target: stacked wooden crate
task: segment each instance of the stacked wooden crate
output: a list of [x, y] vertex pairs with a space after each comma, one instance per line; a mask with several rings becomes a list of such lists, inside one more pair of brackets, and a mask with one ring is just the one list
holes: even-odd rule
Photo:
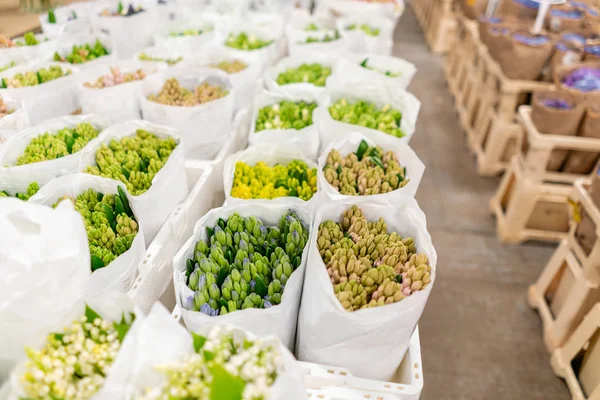
[[456, 18], [452, 8], [452, 0], [414, 0], [411, 4], [429, 46], [433, 53], [446, 53], [454, 45], [456, 25]]

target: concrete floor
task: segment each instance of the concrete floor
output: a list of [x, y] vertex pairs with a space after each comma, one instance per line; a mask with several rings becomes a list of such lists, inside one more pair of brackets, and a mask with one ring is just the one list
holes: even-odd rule
[[427, 167], [416, 198], [427, 216], [428, 227], [438, 254], [438, 271], [437, 280], [420, 323], [421, 340], [425, 383], [422, 400], [462, 399], [494, 400], [539, 399], [549, 400], [570, 398], [566, 384], [552, 373], [548, 355], [542, 341], [542, 325], [538, 314], [528, 307], [526, 296], [528, 286], [535, 281], [553, 252], [554, 246], [534, 243], [518, 246], [501, 245], [495, 234], [495, 221], [487, 206], [500, 178], [481, 178], [476, 173], [474, 156], [469, 152], [442, 72], [443, 58], [430, 53], [412, 10], [408, 8], [399, 23], [395, 35], [394, 54], [416, 64], [418, 72], [409, 89], [422, 103], [417, 130], [411, 145]]

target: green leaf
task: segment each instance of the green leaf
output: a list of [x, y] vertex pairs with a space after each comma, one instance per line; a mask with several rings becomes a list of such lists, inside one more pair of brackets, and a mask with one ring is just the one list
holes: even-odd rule
[[1, 88], [7, 88], [7, 84], [5, 78], [2, 78], [1, 83], [0, 89]]
[[204, 351], [203, 354], [205, 360], [208, 361], [212, 361], [215, 357], [215, 353], [208, 351]]
[[219, 218], [217, 222], [217, 223], [221, 229], [225, 230], [226, 226], [226, 221], [224, 219], [220, 218]]
[[122, 2], [120, 1], [119, 1], [117, 9], [117, 11], [120, 15], [123, 11], [124, 7]]
[[104, 196], [105, 195], [99, 192], [97, 194], [97, 198], [98, 202], [101, 202]]
[[102, 207], [110, 226], [115, 233], [116, 231], [116, 221], [115, 216], [112, 209], [111, 210], [110, 206], [105, 203], [102, 203]]
[[72, 18], [75, 19], [77, 18], [77, 15], [75, 11], [72, 11]]
[[91, 255], [91, 271], [93, 272], [104, 267], [105, 265], [102, 259], [95, 255]]
[[403, 178], [402, 174], [398, 173], [397, 175], [399, 182], [400, 183], [404, 181], [404, 176]]
[[262, 299], [268, 292], [268, 288], [260, 275], [256, 275], [254, 278], [255, 282], [255, 286], [254, 290]]
[[118, 193], [118, 195], [122, 202], [124, 210], [128, 217], [133, 218], [134, 218], [134, 216], [127, 197], [125, 190], [120, 186], [117, 187]]
[[53, 335], [56, 340], [61, 341], [62, 341], [62, 340], [65, 335], [66, 334], [60, 333], [54, 333]]
[[37, 80], [38, 80], [38, 84], [41, 84], [42, 83], [42, 79], [40, 73], [38, 72], [40, 71], [36, 72]]
[[96, 318], [98, 318], [102, 319], [100, 315], [97, 313], [91, 308], [86, 304], [85, 313], [86, 318], [88, 323], [93, 323]]
[[365, 140], [361, 140], [361, 141], [355, 154], [356, 154], [359, 161], [361, 161], [364, 155], [368, 148], [369, 147], [367, 142]]
[[75, 140], [72, 136], [68, 135], [65, 138], [65, 145], [66, 143], [68, 153], [72, 154], [73, 145], [75, 144]]
[[381, 158], [377, 156], [373, 156], [369, 158], [373, 163], [383, 169], [384, 168], [383, 165]]
[[51, 24], [55, 24], [56, 22], [56, 17], [53, 9], [52, 9], [48, 11], [48, 22]]
[[223, 267], [219, 270], [216, 281], [218, 287], [220, 288], [222, 285], [224, 281], [229, 274], [229, 268], [225, 267]]
[[209, 367], [212, 375], [212, 380], [210, 388], [210, 400], [241, 400], [246, 382], [238, 376], [235, 376], [230, 373], [220, 364], [216, 364]]
[[126, 178], [127, 179], [129, 179], [130, 175], [130, 171], [126, 168], [125, 167], [121, 167], [121, 170], [123, 174]]
[[[128, 323], [125, 319], [124, 312], [122, 318], [122, 319], [119, 323], [114, 325], [116, 332], [117, 330], [119, 342], [123, 341], [131, 326], [131, 323]], [[132, 323], [134, 318], [135, 320], [135, 315], [131, 314], [132, 318], [133, 316]]]
[[207, 226], [205, 230], [206, 230], [207, 237], [210, 243], [210, 239], [214, 236], [214, 230], [210, 227]]
[[219, 300], [219, 305], [220, 307], [218, 308], [223, 307], [227, 308], [228, 306], [227, 301], [225, 299], [221, 298]]
[[116, 196], [115, 199], [115, 212], [117, 216], [125, 213], [124, 208], [124, 206], [120, 197], [121, 196]]
[[195, 268], [195, 265], [193, 260], [189, 259], [187, 261], [186, 277], [189, 279], [190, 275], [194, 272]]
[[366, 68], [367, 66], [368, 58], [365, 58], [360, 64], [361, 67], [365, 67]]
[[205, 337], [192, 332], [193, 343], [195, 352], [198, 353], [202, 348], [207, 340], [207, 338]]

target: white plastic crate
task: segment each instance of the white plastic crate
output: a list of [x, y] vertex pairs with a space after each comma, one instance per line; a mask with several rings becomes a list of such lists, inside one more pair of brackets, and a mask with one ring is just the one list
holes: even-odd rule
[[[423, 376], [419, 332], [417, 327], [411, 337], [408, 349], [396, 373], [390, 382], [378, 381], [354, 377], [347, 369], [306, 362], [300, 362], [305, 375], [304, 383], [309, 395], [309, 399], [332, 400], [357, 400], [361, 399], [384, 400], [419, 400], [423, 385]], [[366, 350], [365, 357], [369, 356]]]

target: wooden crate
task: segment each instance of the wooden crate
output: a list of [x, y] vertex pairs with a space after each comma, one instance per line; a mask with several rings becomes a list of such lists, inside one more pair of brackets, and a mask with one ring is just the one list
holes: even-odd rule
[[571, 251], [567, 242], [563, 240], [544, 269], [537, 281], [529, 287], [528, 299], [531, 306], [539, 311], [544, 328], [543, 336], [546, 347], [551, 352], [558, 347], [563, 345], [582, 321], [584, 317], [600, 299], [600, 285], [587, 280], [583, 274], [582, 266]]
[[573, 188], [569, 185], [545, 183], [533, 180], [526, 175], [521, 162], [517, 157], [513, 157], [510, 167], [505, 173], [495, 194], [490, 201], [490, 207], [497, 220], [497, 234], [500, 240], [505, 243], [517, 244], [529, 240], [537, 240], [557, 242], [565, 238], [569, 230], [569, 220], [567, 200]]
[[[555, 373], [566, 380], [573, 400], [600, 400], [600, 304], [596, 304], [592, 310], [588, 313], [569, 339], [552, 353], [551, 364]], [[581, 363], [576, 373], [573, 365], [578, 364], [580, 359]]]
[[456, 28], [456, 18], [452, 8], [452, 0], [415, 0], [411, 3], [418, 21], [423, 31], [427, 42], [432, 52], [438, 54], [447, 52], [452, 47], [455, 40]]
[[[571, 228], [567, 240], [570, 248], [582, 266], [584, 276], [591, 281], [600, 284], [600, 239], [597, 238], [589, 254], [586, 253], [577, 238], [576, 233], [578, 222], [571, 218]], [[574, 182], [571, 198], [573, 206], [582, 208], [590, 217], [595, 226], [596, 237], [600, 238], [600, 211], [594, 203], [588, 191], [589, 185], [587, 180], [580, 179]]]
[[596, 153], [600, 154], [600, 139], [574, 136], [565, 136], [540, 133], [536, 128], [531, 119], [531, 106], [521, 106], [518, 111], [520, 121], [526, 133], [527, 150], [524, 152], [518, 152], [523, 161], [524, 168], [528, 176], [540, 181], [573, 184], [577, 179], [584, 178], [591, 178], [594, 173], [595, 175], [596, 167], [588, 174], [576, 174], [560, 172], [548, 171], [547, 166], [553, 151], [558, 150], [583, 151]]
[[517, 121], [517, 109], [520, 104], [527, 103], [532, 92], [554, 90], [555, 86], [550, 83], [509, 79], [504, 74], [499, 65], [490, 55], [486, 46], [480, 40], [477, 23], [460, 15], [457, 19], [458, 38], [453, 50], [449, 52], [446, 62], [445, 71], [451, 93], [453, 94], [461, 125], [467, 135], [467, 142], [470, 149], [476, 153], [479, 174], [485, 176], [494, 176], [506, 169], [512, 156], [521, 148], [523, 141], [523, 129]]

